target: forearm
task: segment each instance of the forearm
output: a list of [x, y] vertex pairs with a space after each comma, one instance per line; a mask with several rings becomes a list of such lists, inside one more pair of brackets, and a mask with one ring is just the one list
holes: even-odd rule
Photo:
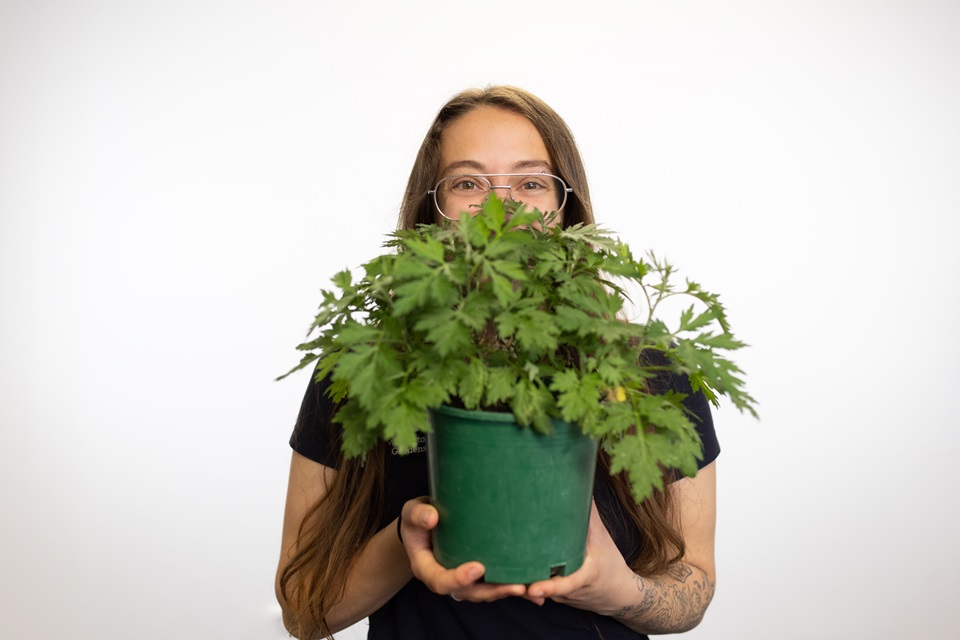
[[671, 567], [665, 574], [652, 577], [644, 577], [634, 574], [632, 589], [624, 593], [624, 601], [610, 615], [635, 632], [652, 634], [677, 633], [690, 630], [699, 624], [714, 594], [715, 582], [706, 572], [693, 565], [680, 562]]
[[[380, 608], [402, 588], [412, 577], [408, 558], [397, 536], [395, 521], [374, 535], [355, 559], [347, 577], [343, 595], [327, 612], [326, 622], [331, 632], [336, 633], [363, 619]], [[291, 634], [295, 631], [292, 627], [293, 610], [304, 611], [303, 607], [293, 606], [281, 599], [284, 622]], [[323, 637], [318, 628], [304, 634], [304, 640]]]

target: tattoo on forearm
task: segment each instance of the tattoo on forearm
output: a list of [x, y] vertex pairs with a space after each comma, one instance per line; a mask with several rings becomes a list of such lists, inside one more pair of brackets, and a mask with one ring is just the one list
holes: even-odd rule
[[702, 618], [714, 594], [715, 584], [704, 572], [683, 563], [677, 563], [661, 576], [646, 578], [635, 576], [637, 589], [642, 595], [641, 603], [624, 607], [612, 615], [628, 626], [649, 633], [664, 633], [686, 631], [696, 626]]

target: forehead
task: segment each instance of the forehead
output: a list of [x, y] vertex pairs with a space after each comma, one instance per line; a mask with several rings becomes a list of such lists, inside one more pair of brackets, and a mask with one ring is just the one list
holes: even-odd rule
[[539, 162], [549, 169], [550, 157], [542, 138], [533, 123], [524, 116], [499, 107], [484, 105], [471, 110], [447, 125], [441, 137], [440, 146], [440, 169], [442, 173], [452, 164], [471, 163], [478, 169], [490, 172], [510, 172], [518, 164], [530, 165]]

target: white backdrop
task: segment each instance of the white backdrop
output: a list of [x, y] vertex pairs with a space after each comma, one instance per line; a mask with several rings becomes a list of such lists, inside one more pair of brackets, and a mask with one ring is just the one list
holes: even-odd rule
[[289, 456], [288, 438], [308, 374], [278, 384], [333, 272], [371, 258], [391, 228], [413, 156], [435, 111], [454, 91], [490, 83], [517, 84], [543, 97], [567, 119], [582, 146], [599, 219], [636, 249], [653, 248], [726, 300], [735, 331], [753, 347], [738, 358], [762, 407], [758, 423], [725, 406], [715, 415], [721, 439], [718, 594], [703, 624], [689, 638], [959, 638], [957, 500], [951, 497], [960, 427], [952, 401], [958, 355], [960, 197], [960, 5], [946, 1], [612, 2], [357, 3], [176, 0], [165, 2], [0, 0], [0, 575], [0, 635], [4, 638], [285, 638], [272, 592]]

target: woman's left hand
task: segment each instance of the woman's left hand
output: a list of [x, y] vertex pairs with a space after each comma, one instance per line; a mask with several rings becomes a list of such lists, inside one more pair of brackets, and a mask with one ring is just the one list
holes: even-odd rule
[[683, 521], [684, 559], [672, 565], [661, 574], [643, 577], [634, 573], [626, 563], [604, 525], [594, 502], [591, 512], [584, 564], [573, 574], [530, 584], [524, 597], [541, 605], [547, 598], [578, 608], [613, 617], [632, 630], [646, 634], [678, 633], [689, 630], [699, 623], [713, 596], [715, 585], [714, 541], [716, 516], [716, 464], [715, 460], [700, 470], [695, 477], [677, 480], [667, 487]]
[[578, 570], [568, 576], [556, 577], [529, 585], [525, 598], [542, 605], [546, 598], [571, 606], [607, 615], [612, 609], [611, 597], [621, 589], [634, 589], [635, 575], [627, 564], [601, 519], [595, 502], [592, 502], [584, 562]]

